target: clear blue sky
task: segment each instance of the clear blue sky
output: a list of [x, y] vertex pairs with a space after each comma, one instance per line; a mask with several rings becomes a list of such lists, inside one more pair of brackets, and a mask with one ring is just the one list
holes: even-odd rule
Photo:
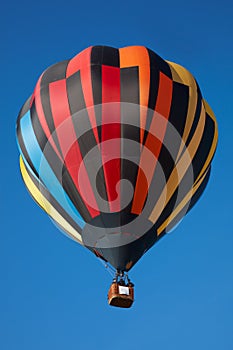
[[[0, 291], [0, 350], [49, 350], [106, 349], [117, 350], [125, 346], [127, 350], [149, 349], [170, 350], [233, 350], [233, 279], [232, 176], [233, 78], [232, 67], [233, 57], [232, 34], [233, 5], [231, 0], [215, 1], [158, 1], [153, 0], [116, 2], [106, 1], [44, 1], [35, 2], [22, 0], [2, 3], [0, 24], [1, 40], [1, 178]], [[166, 59], [182, 64], [192, 72], [199, 82], [204, 96], [213, 108], [219, 124], [219, 144], [213, 164], [211, 179], [202, 198], [174, 232], [168, 235], [149, 251], [132, 270], [131, 276], [136, 286], [136, 301], [134, 307], [128, 310], [112, 308], [107, 305], [106, 296], [112, 278], [91, 253], [61, 234], [29, 196], [21, 180], [18, 164], [18, 151], [15, 139], [15, 123], [20, 107], [31, 93], [41, 72], [55, 62], [71, 57], [86, 47], [98, 44], [120, 47], [137, 44], [147, 46]]]

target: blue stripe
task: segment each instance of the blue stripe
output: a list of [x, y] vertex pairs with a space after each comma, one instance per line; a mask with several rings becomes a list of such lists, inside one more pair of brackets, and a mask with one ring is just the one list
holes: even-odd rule
[[35, 135], [33, 129], [30, 116], [30, 111], [28, 111], [22, 119], [21, 117], [20, 124], [23, 141], [27, 151], [32, 163], [39, 175], [41, 180], [44, 184], [47, 189], [68, 214], [72, 217], [75, 222], [82, 228], [84, 227], [85, 223], [81, 216], [68, 196], [59, 182], [43, 154], [38, 143]]

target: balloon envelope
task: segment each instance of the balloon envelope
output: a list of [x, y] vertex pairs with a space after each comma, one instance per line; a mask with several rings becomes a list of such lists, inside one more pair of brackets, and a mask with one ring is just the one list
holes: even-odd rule
[[20, 153], [20, 167], [24, 182], [33, 198], [48, 214], [68, 236], [85, 246], [120, 270], [128, 271], [153, 244], [175, 226], [197, 201], [205, 188], [210, 174], [210, 165], [217, 145], [217, 126], [213, 112], [202, 96], [197, 83], [192, 75], [184, 67], [164, 60], [151, 50], [141, 46], [126, 47], [120, 49], [104, 46], [95, 46], [86, 49], [72, 59], [61, 62], [47, 69], [39, 78], [32, 96], [26, 101], [19, 114], [17, 122], [17, 136]]

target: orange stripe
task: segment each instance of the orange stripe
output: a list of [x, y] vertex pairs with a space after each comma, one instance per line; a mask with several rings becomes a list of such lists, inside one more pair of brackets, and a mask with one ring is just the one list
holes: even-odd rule
[[[166, 132], [167, 123], [169, 116], [172, 98], [172, 80], [160, 72], [160, 77], [158, 95], [155, 110], [148, 135], [144, 146], [142, 152], [139, 166], [139, 170], [136, 184], [134, 198], [132, 208], [132, 213], [136, 214], [140, 214], [144, 205], [148, 191], [149, 187], [151, 183], [157, 162], [161, 149], [163, 140]], [[152, 154], [147, 151], [149, 150]], [[143, 169], [145, 173], [144, 176]]]
[[[137, 66], [139, 67], [139, 87], [140, 101], [140, 105], [147, 107], [149, 98], [150, 80], [150, 61], [148, 52], [146, 48], [142, 46], [130, 46], [132, 47], [127, 47], [119, 49], [120, 63], [120, 68], [130, 67]], [[143, 142], [144, 131], [146, 123], [147, 109], [141, 107], [140, 116], [140, 142]]]

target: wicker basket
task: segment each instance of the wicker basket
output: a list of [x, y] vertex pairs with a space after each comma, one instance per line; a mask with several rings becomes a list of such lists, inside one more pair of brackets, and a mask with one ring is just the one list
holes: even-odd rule
[[113, 282], [111, 286], [110, 287], [108, 294], [108, 301], [109, 305], [124, 308], [129, 308], [133, 304], [134, 298], [134, 290], [133, 286], [123, 286], [116, 282]]

